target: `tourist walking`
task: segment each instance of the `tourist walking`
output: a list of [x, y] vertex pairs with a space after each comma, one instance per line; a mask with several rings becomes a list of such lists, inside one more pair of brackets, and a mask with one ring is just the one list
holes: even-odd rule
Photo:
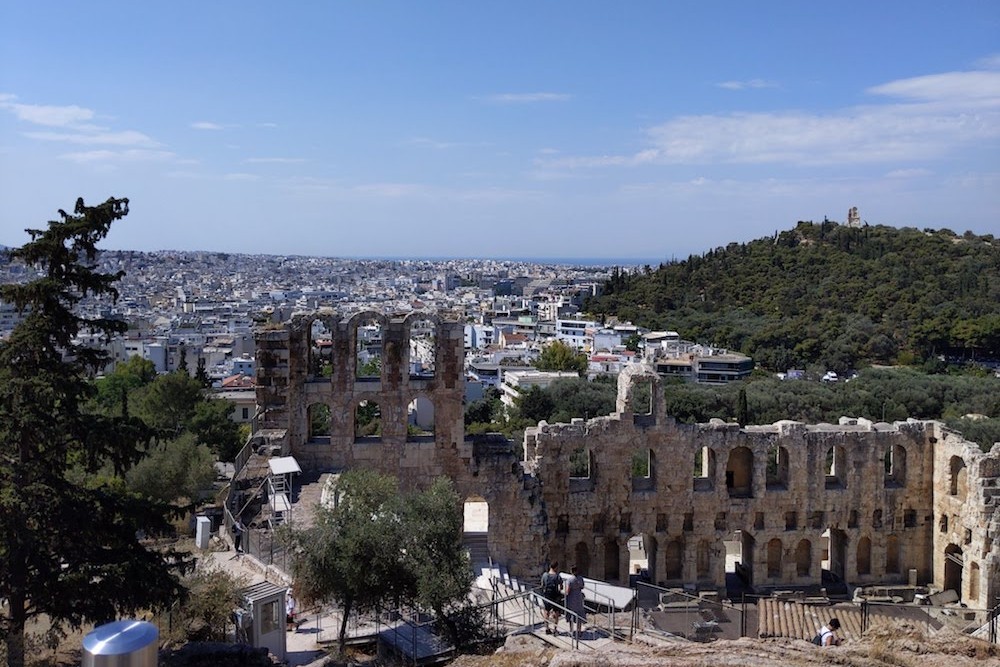
[[234, 548], [237, 554], [243, 554], [242, 541], [246, 529], [238, 516], [234, 521], [233, 527], [234, 541]]
[[830, 619], [828, 623], [820, 629], [813, 641], [813, 643], [823, 646], [833, 646], [840, 645], [841, 641], [837, 633], [840, 628], [840, 624], [838, 619], [834, 617]]
[[558, 623], [561, 613], [561, 606], [564, 600], [562, 589], [562, 580], [559, 573], [557, 561], [552, 561], [547, 571], [543, 574], [541, 582], [542, 595], [544, 599], [544, 606], [543, 617], [545, 621], [545, 634], [558, 634]]
[[578, 568], [574, 565], [571, 569], [572, 576], [565, 582], [565, 605], [568, 611], [567, 618], [572, 635], [578, 638], [583, 626], [586, 621], [586, 612], [583, 593], [584, 585], [583, 577], [578, 574]]

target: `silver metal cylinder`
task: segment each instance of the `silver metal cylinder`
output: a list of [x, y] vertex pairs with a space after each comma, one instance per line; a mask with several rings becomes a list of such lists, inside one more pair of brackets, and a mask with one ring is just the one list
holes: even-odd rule
[[85, 636], [83, 640], [83, 650], [82, 667], [156, 667], [158, 660], [158, 628], [152, 623], [135, 620], [121, 620], [99, 626]]

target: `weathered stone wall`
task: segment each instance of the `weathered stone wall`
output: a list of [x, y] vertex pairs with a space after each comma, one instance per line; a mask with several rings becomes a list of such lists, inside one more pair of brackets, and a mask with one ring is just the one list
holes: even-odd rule
[[989, 453], [983, 452], [977, 445], [966, 441], [940, 424], [935, 424], [933, 498], [936, 521], [933, 540], [933, 563], [934, 581], [943, 587], [959, 586], [962, 599], [971, 607], [986, 608], [996, 604], [1000, 589], [1000, 552], [995, 542], [1000, 531], [1000, 513], [996, 510], [1000, 502], [1000, 444], [995, 444]]
[[[627, 582], [630, 536], [642, 535], [653, 581], [670, 584], [696, 582], [708, 588], [726, 586], [726, 541], [741, 541], [744, 572], [756, 588], [820, 585], [823, 567], [852, 584], [906, 582], [913, 571], [918, 581], [943, 587], [948, 576], [946, 548], [961, 550], [963, 599], [984, 605], [998, 594], [998, 554], [992, 543], [1000, 522], [995, 503], [1000, 494], [1000, 451], [987, 455], [935, 422], [910, 421], [889, 424], [843, 418], [838, 425], [790, 422], [744, 427], [719, 421], [697, 425], [678, 424], [665, 413], [661, 380], [649, 367], [633, 366], [620, 375], [617, 412], [610, 416], [526, 429], [523, 459], [516, 459], [509, 447], [465, 438], [463, 426], [463, 326], [427, 312], [394, 317], [368, 311], [343, 320], [331, 312], [298, 316], [288, 326], [257, 333], [259, 429], [284, 430], [286, 447], [306, 469], [335, 470], [364, 465], [396, 476], [404, 488], [423, 488], [441, 474], [450, 477], [463, 497], [488, 501], [490, 553], [517, 575], [532, 576], [550, 558], [577, 564], [590, 576]], [[414, 322], [430, 320], [435, 326], [435, 372], [433, 377], [409, 375], [409, 334]], [[357, 378], [357, 327], [372, 320], [380, 324], [383, 342], [381, 375], [374, 378]], [[434, 438], [407, 436], [407, 405], [419, 396], [434, 404]], [[355, 437], [355, 412], [361, 401], [376, 401], [382, 410], [380, 437]], [[310, 331], [317, 318], [330, 332], [332, 376], [320, 378]], [[330, 435], [309, 435], [309, 406], [321, 404], [331, 407]]]

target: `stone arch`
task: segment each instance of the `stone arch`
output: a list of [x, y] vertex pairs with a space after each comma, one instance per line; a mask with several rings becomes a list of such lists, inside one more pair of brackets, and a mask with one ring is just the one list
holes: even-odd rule
[[[661, 414], [664, 399], [661, 379], [652, 366], [644, 363], [627, 365], [619, 374], [618, 378], [616, 408], [617, 412], [632, 414], [637, 423], [646, 424], [655, 423], [657, 416]], [[648, 400], [643, 401], [644, 405], [638, 405], [637, 400], [648, 395]]]
[[683, 579], [684, 549], [683, 542], [676, 538], [667, 543], [665, 550], [664, 569], [664, 578], [669, 581], [675, 581]]
[[329, 404], [318, 402], [309, 405], [307, 408], [307, 427], [308, 439], [310, 442], [329, 441], [331, 434], [331, 410]]
[[633, 491], [651, 491], [655, 489], [655, 480], [656, 462], [655, 453], [651, 448], [644, 447], [638, 449], [633, 453], [631, 469], [631, 479]]
[[895, 535], [890, 535], [886, 540], [886, 563], [885, 570], [886, 574], [899, 574], [901, 571], [901, 566], [900, 543], [899, 538]]
[[825, 459], [825, 485], [827, 489], [843, 489], [847, 487], [847, 457], [845, 448], [841, 445], [833, 445], [827, 451]]
[[307, 379], [313, 381], [331, 377], [333, 370], [333, 333], [336, 325], [334, 319], [331, 315], [318, 315], [304, 320], [302, 328], [306, 339], [306, 349], [308, 354], [307, 367]]
[[382, 427], [381, 421], [382, 415], [380, 404], [376, 401], [371, 399], [361, 399], [356, 402], [354, 406], [354, 434], [356, 440], [371, 439], [381, 439]]
[[963, 575], [964, 566], [962, 549], [955, 544], [950, 544], [944, 548], [944, 590], [954, 590], [958, 595], [960, 599], [963, 597], [962, 593]]
[[730, 497], [748, 498], [753, 496], [753, 454], [749, 448], [741, 446], [730, 451], [726, 469], [726, 484]]
[[403, 323], [407, 344], [406, 348], [407, 360], [407, 366], [410, 379], [427, 379], [435, 377], [437, 372], [438, 339], [440, 332], [440, 319], [436, 314], [423, 311], [415, 311], [405, 316]]
[[351, 317], [348, 323], [351, 338], [354, 366], [354, 376], [356, 381], [380, 381], [385, 374], [386, 370], [383, 366], [383, 349], [384, 335], [390, 326], [387, 316], [375, 311], [363, 311]]
[[782, 574], [783, 546], [781, 539], [774, 538], [767, 542], [766, 551], [767, 573], [768, 578], [781, 578]]
[[587, 543], [582, 541], [576, 543], [574, 550], [574, 561], [578, 569], [579, 574], [583, 576], [589, 576], [590, 560], [590, 549]]
[[703, 539], [698, 543], [696, 555], [696, 575], [698, 579], [703, 581], [712, 579], [712, 549], [710, 541], [706, 539]]
[[871, 574], [871, 542], [870, 538], [866, 536], [862, 536], [857, 543], [856, 554], [856, 571], [859, 576], [867, 576]]
[[905, 447], [898, 444], [885, 447], [886, 449], [883, 461], [884, 465], [884, 480], [886, 488], [897, 487], [905, 487], [906, 483], [907, 457], [907, 451]]
[[433, 400], [425, 394], [417, 393], [410, 401], [407, 408], [407, 441], [422, 441], [434, 438], [436, 430], [435, 406]]
[[788, 451], [785, 447], [777, 445], [773, 445], [768, 449], [766, 463], [766, 486], [767, 490], [787, 490], [789, 481], [789, 466]]
[[951, 457], [949, 463], [949, 494], [958, 497], [960, 501], [964, 502], [967, 494], [967, 470], [965, 462], [963, 458], [957, 455]]
[[807, 539], [801, 539], [796, 547], [795, 557], [796, 559], [796, 574], [800, 577], [807, 577], [811, 576], [812, 570], [812, 543]]
[[716, 472], [716, 456], [714, 451], [711, 447], [703, 446], [698, 449], [695, 453], [693, 473], [693, 482], [695, 491], [708, 491], [713, 489]]

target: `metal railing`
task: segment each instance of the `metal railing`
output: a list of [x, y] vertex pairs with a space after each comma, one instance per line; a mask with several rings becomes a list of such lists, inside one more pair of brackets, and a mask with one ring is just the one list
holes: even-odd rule
[[[720, 636], [739, 637], [755, 636], [757, 631], [751, 631], [748, 625], [747, 599], [742, 600], [739, 606], [691, 593], [679, 588], [669, 588], [638, 580], [636, 584], [637, 595], [634, 607], [633, 622], [638, 625], [639, 598], [643, 597], [642, 592], [651, 593], [659, 602], [653, 609], [662, 612], [661, 621], [669, 627], [658, 628], [677, 636], [700, 641], [709, 641]], [[731, 616], [735, 616], [735, 623]]]

